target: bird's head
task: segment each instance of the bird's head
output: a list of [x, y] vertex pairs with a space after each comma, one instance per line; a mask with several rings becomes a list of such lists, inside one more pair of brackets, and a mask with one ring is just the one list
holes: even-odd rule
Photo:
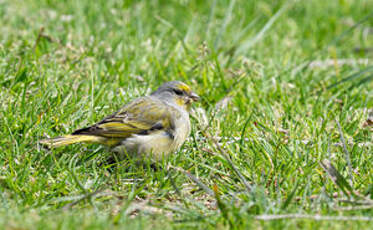
[[198, 101], [201, 98], [195, 93], [194, 93], [188, 85], [180, 81], [171, 81], [165, 83], [161, 86], [154, 92], [151, 95], [160, 97], [161, 99], [166, 100], [171, 100], [180, 106], [184, 107], [185, 109], [189, 109], [190, 106], [192, 102]]

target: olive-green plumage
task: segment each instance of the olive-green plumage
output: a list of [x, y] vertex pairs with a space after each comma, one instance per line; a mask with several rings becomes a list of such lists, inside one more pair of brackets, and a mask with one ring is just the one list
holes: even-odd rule
[[97, 123], [89, 127], [74, 131], [72, 134], [55, 138], [41, 140], [40, 143], [51, 147], [58, 147], [81, 142], [90, 143], [97, 143], [109, 146], [116, 152], [131, 154], [145, 154], [152, 153], [156, 155], [167, 154], [178, 149], [186, 139], [190, 132], [190, 124], [188, 112], [191, 102], [199, 99], [198, 95], [192, 92], [189, 86], [184, 83], [177, 81], [167, 82], [150, 95], [138, 98], [129, 103], [116, 112]]

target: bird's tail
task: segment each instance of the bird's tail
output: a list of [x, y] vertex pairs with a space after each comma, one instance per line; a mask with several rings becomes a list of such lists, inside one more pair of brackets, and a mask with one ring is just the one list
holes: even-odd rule
[[90, 135], [67, 135], [65, 136], [53, 138], [44, 139], [40, 141], [41, 144], [50, 147], [50, 148], [59, 147], [76, 143], [84, 142], [87, 143], [101, 143], [105, 141], [104, 139], [106, 138], [97, 136]]

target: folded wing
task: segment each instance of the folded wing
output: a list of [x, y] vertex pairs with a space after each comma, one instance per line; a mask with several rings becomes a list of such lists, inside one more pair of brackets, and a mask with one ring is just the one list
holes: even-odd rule
[[143, 97], [135, 100], [123, 107], [115, 113], [105, 118], [101, 121], [89, 127], [77, 130], [71, 134], [74, 135], [91, 135], [109, 138], [122, 139], [126, 138], [134, 134], [146, 135], [155, 130], [159, 130], [163, 129], [168, 130], [172, 130], [173, 128], [171, 113], [172, 107], [168, 106], [163, 102], [157, 99], [150, 97]]

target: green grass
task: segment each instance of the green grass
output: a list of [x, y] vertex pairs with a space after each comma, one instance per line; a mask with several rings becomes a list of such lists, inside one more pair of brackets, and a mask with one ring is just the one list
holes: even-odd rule
[[[372, 126], [364, 126], [369, 109], [373, 107], [372, 54], [373, 40], [373, 1], [348, 0], [332, 1], [199, 1], [195, 0], [163, 1], [104, 1], [2, 0], [0, 5], [0, 226], [4, 229], [104, 229], [112, 228], [147, 229], [199, 228], [204, 229], [252, 228], [257, 229], [373, 229], [373, 220], [367, 221], [354, 219], [372, 218], [373, 180], [373, 143]], [[38, 139], [65, 134], [98, 121], [132, 99], [150, 92], [166, 81], [175, 79], [187, 82], [203, 99], [194, 107], [192, 135], [177, 154], [160, 163], [160, 169], [155, 171], [149, 167], [139, 167], [131, 161], [125, 161], [110, 169], [105, 161], [112, 155], [108, 150], [96, 145], [76, 145], [50, 150], [39, 148]], [[257, 220], [264, 215], [276, 215], [299, 214], [350, 219], [345, 221], [303, 219]]]

